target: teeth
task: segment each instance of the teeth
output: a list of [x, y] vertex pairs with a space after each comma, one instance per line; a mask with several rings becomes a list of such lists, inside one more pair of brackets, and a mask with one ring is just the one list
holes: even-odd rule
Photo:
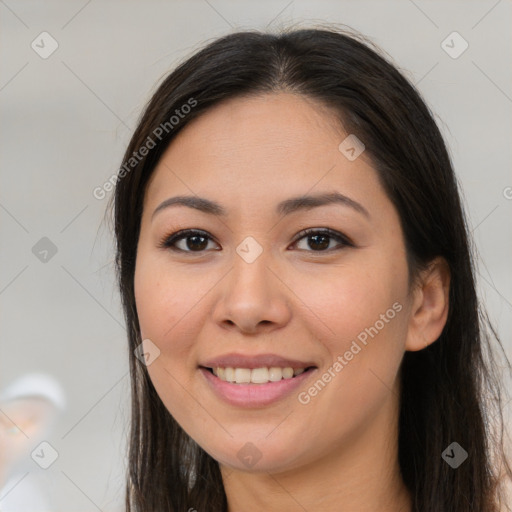
[[234, 370], [235, 382], [239, 384], [244, 383], [250, 383], [251, 381], [251, 373], [252, 373], [250, 369], [241, 368], [237, 368]]
[[272, 382], [280, 381], [283, 378], [282, 369], [278, 367], [271, 367], [269, 370], [269, 380]]
[[269, 369], [267, 368], [256, 368], [258, 369], [249, 370], [250, 376], [250, 381], [253, 383], [265, 383], [269, 382]]
[[306, 370], [303, 368], [294, 369], [291, 367], [282, 368], [278, 367], [264, 367], [252, 369], [242, 368], [234, 368], [230, 367], [224, 368], [218, 367], [212, 369], [214, 374], [220, 379], [224, 381], [240, 384], [264, 384], [270, 382], [276, 382], [284, 379], [288, 379], [301, 374]]

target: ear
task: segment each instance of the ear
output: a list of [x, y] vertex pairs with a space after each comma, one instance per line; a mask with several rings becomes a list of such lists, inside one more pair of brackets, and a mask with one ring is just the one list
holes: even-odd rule
[[437, 340], [441, 334], [447, 320], [449, 307], [450, 272], [448, 264], [444, 258], [436, 257], [425, 270], [421, 271], [413, 291], [413, 298], [405, 349], [409, 351], [417, 351], [421, 350]]

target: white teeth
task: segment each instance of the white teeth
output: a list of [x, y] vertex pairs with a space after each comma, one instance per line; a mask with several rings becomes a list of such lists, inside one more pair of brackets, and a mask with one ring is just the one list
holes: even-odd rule
[[[225, 374], [224, 379], [218, 372], [217, 375], [218, 377], [228, 382], [235, 382], [235, 373], [233, 368], [225, 368], [224, 370]], [[222, 368], [218, 368], [216, 369], [222, 371]]]
[[306, 370], [303, 368], [294, 369], [291, 367], [282, 368], [278, 367], [264, 367], [252, 369], [227, 367], [225, 368], [218, 367], [212, 369], [213, 373], [220, 379], [227, 382], [242, 384], [264, 384], [270, 382], [276, 382], [285, 379], [289, 379], [301, 374]]
[[292, 378], [294, 374], [294, 372], [293, 368], [289, 367], [285, 367], [287, 368], [283, 368], [282, 372], [283, 374], [283, 378], [286, 379]]
[[253, 369], [252, 368], [250, 381], [253, 383], [267, 383], [269, 380], [269, 371], [266, 367], [262, 368]]
[[251, 381], [251, 369], [239, 368], [234, 369], [235, 381], [237, 384], [246, 383], [250, 383]]
[[269, 370], [269, 380], [273, 382], [280, 381], [282, 378], [282, 369], [278, 367], [271, 367]]

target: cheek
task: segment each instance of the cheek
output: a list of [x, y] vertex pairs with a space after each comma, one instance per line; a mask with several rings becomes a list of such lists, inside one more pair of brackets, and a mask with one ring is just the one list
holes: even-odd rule
[[[407, 268], [402, 257], [385, 259], [376, 257], [361, 261], [359, 266], [351, 265], [332, 273], [329, 279], [316, 280], [317, 286], [313, 283], [314, 279], [303, 283], [297, 293], [307, 298], [307, 304], [316, 315], [310, 315], [310, 329], [325, 347], [327, 368], [322, 371], [319, 376], [329, 382], [325, 399], [317, 399], [317, 406], [329, 408], [334, 401], [340, 406], [339, 411], [356, 410], [361, 412], [379, 406], [393, 385], [404, 351], [408, 323], [407, 304]], [[334, 414], [336, 421], [342, 421], [344, 413]], [[317, 391], [311, 390], [313, 396]]]
[[[190, 293], [186, 293], [187, 288], [176, 272], [170, 272], [158, 256], [149, 255], [145, 257], [143, 251], [137, 261], [134, 279], [134, 287], [137, 312], [142, 340], [149, 339], [158, 348], [153, 350], [159, 355], [147, 368], [156, 389], [159, 394], [163, 392], [170, 397], [176, 395], [171, 375], [176, 377], [179, 382], [184, 382], [186, 376], [181, 370], [189, 364], [189, 359], [192, 355], [193, 343], [196, 334], [193, 330], [196, 324], [189, 322], [194, 312], [193, 306], [198, 300]], [[166, 402], [166, 397], [160, 397]]]
[[188, 321], [187, 312], [191, 311], [198, 300], [195, 288], [188, 278], [184, 278], [183, 274], [169, 266], [165, 259], [165, 255], [154, 254], [149, 251], [140, 250], [138, 254], [134, 278], [134, 284], [135, 298], [142, 338], [149, 338], [162, 344], [165, 339], [170, 337], [180, 339], [175, 333]]
[[[134, 278], [135, 298], [142, 340], [149, 339], [159, 350], [157, 357], [146, 368], [157, 393], [166, 407], [180, 423], [183, 419], [179, 412], [194, 410], [193, 406], [190, 402], [190, 396], [183, 391], [190, 387], [190, 375], [188, 370], [194, 356], [194, 341], [201, 324], [193, 319], [198, 299], [194, 286], [178, 272], [169, 269], [169, 265], [165, 263], [159, 255], [145, 254], [141, 251], [138, 257]], [[199, 410], [194, 413], [199, 414]]]
[[324, 346], [325, 366], [319, 371], [316, 379], [300, 390], [298, 398], [300, 408], [295, 415], [296, 423], [290, 423], [291, 436], [306, 423], [309, 436], [321, 439], [315, 448], [329, 453], [338, 442], [350, 444], [376, 420], [383, 429], [387, 426], [378, 418], [387, 417], [390, 422], [394, 408], [393, 401], [397, 395], [398, 373], [403, 354], [407, 321], [405, 298], [407, 275], [398, 268], [393, 272], [378, 265], [370, 266], [363, 265], [358, 268], [352, 267], [333, 274], [329, 280], [316, 281], [320, 286], [313, 286], [313, 281], [305, 282], [297, 294], [302, 293], [314, 315], [308, 313], [309, 329], [317, 338], [317, 350], [320, 343]]
[[368, 258], [359, 265], [349, 265], [329, 273], [328, 278], [325, 274], [309, 275], [306, 279], [296, 280], [294, 287], [294, 293], [303, 299], [304, 303], [313, 314], [305, 313], [312, 325], [311, 329], [328, 347], [332, 356], [336, 355], [361, 334], [360, 338], [364, 340], [366, 331], [376, 326], [379, 333], [393, 338], [400, 332], [406, 319], [404, 314], [407, 296], [407, 271], [401, 263]]

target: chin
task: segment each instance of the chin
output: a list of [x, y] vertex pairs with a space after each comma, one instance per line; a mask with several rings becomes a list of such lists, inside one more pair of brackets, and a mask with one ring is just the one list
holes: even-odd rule
[[227, 446], [218, 449], [208, 449], [206, 450], [220, 465], [233, 470], [252, 473], [277, 473], [287, 471], [295, 468], [300, 465], [300, 454], [297, 453], [296, 446], [283, 446], [285, 439], [275, 439], [276, 442], [262, 441], [258, 441], [254, 442], [250, 441], [232, 442], [231, 449], [228, 453], [226, 450]]

